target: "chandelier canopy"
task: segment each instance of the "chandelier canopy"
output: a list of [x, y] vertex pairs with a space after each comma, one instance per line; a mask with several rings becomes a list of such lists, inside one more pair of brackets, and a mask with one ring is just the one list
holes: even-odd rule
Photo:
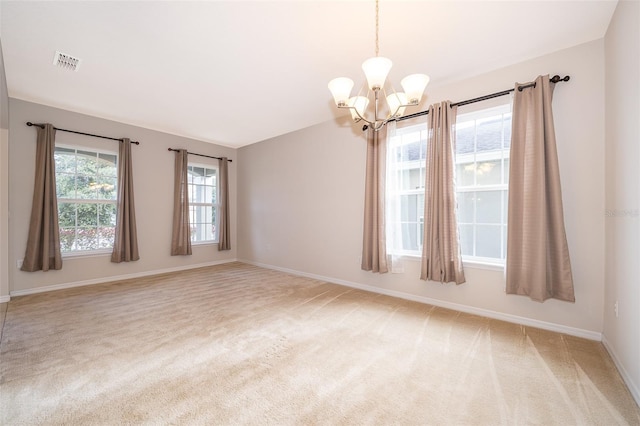
[[[406, 107], [418, 105], [429, 81], [429, 76], [422, 74], [411, 74], [400, 81], [404, 92], [396, 92], [392, 87], [388, 95], [385, 89], [385, 83], [389, 72], [392, 66], [392, 60], [379, 56], [379, 0], [376, 0], [375, 23], [375, 57], [370, 58], [363, 62], [362, 66], [367, 82], [367, 90], [363, 96], [364, 84], [357, 96], [351, 96], [351, 91], [354, 85], [354, 81], [346, 77], [338, 77], [329, 82], [328, 87], [332, 94], [337, 107], [350, 109], [354, 122], [363, 121], [375, 131], [380, 130], [388, 121], [403, 116]], [[379, 103], [380, 91], [386, 99], [388, 108], [388, 115], [382, 119], [379, 115], [381, 112]], [[367, 110], [372, 96], [374, 103], [373, 119], [367, 119]]]

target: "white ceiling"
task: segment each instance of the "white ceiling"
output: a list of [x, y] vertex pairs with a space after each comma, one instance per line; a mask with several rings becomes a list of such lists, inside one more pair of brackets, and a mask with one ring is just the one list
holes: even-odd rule
[[[326, 83], [334, 77], [348, 76], [356, 80], [356, 90], [364, 81], [360, 63], [374, 54], [374, 1], [219, 1], [199, 2], [121, 1], [41, 2], [1, 0], [1, 37], [9, 96], [236, 148], [332, 119], [344, 113], [335, 109]], [[395, 63], [389, 78], [398, 86], [402, 76], [420, 71], [430, 75], [432, 87], [603, 37], [616, 5], [616, 1], [408, 1], [380, 0], [380, 55], [389, 57]], [[82, 58], [79, 72], [68, 72], [52, 65], [56, 50]]]

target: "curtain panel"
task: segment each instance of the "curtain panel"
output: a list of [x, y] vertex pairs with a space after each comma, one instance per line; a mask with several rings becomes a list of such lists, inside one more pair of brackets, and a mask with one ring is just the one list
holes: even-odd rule
[[455, 172], [455, 133], [454, 129], [457, 107], [452, 107], [449, 101], [429, 106], [425, 182], [424, 229], [421, 274], [420, 279], [441, 282], [453, 282], [460, 284], [465, 282], [461, 253], [456, 213]]
[[180, 149], [175, 151], [174, 182], [174, 193], [173, 214], [171, 252], [171, 256], [180, 255], [191, 255], [192, 253], [190, 220], [188, 184], [188, 154], [186, 149]]
[[40, 270], [47, 271], [51, 269], [58, 270], [62, 269], [62, 260], [60, 246], [54, 155], [56, 130], [52, 125], [47, 123], [44, 128], [36, 127], [37, 133], [36, 161], [34, 189], [27, 245], [21, 270], [31, 272]]
[[560, 178], [552, 109], [552, 88], [547, 75], [536, 78], [534, 87], [522, 88], [517, 83], [514, 96], [510, 158], [507, 255], [506, 260], [506, 293], [511, 294], [526, 295], [539, 302], [552, 298], [571, 302], [575, 301], [571, 266], [564, 225]]
[[111, 262], [118, 263], [123, 262], [135, 261], [139, 260], [135, 211], [133, 177], [131, 147], [130, 139], [125, 138], [120, 141], [118, 163], [118, 182], [117, 205], [116, 224], [114, 244], [111, 258]]
[[219, 192], [220, 196], [219, 229], [219, 238], [218, 251], [231, 250], [230, 231], [229, 197], [228, 161], [228, 157], [223, 157], [219, 159]]
[[389, 270], [387, 261], [385, 227], [385, 191], [386, 157], [386, 130], [383, 126], [379, 131], [369, 130], [367, 141], [365, 188], [365, 196], [363, 238], [362, 260], [361, 265], [362, 270], [386, 274]]

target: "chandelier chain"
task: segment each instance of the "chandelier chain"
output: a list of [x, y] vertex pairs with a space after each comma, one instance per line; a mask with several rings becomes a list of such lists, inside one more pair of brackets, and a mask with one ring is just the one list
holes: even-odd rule
[[379, 0], [376, 0], [376, 4], [375, 15], [376, 13], [375, 22], [375, 57], [379, 56]]

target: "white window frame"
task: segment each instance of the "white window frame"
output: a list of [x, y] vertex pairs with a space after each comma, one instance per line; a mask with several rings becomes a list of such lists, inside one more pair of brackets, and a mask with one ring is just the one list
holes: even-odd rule
[[[59, 225], [60, 229], [64, 228], [60, 222], [60, 208], [61, 204], [77, 204], [114, 205], [117, 211], [117, 198], [111, 199], [87, 198], [71, 198], [63, 197], [56, 193], [58, 207], [59, 221]], [[79, 151], [114, 156], [116, 157], [116, 173], [115, 190], [117, 195], [118, 174], [118, 163], [119, 159], [118, 152], [76, 145], [56, 144], [54, 150], [54, 156], [58, 148], [63, 149], [74, 150], [76, 157]], [[64, 250], [61, 243], [61, 254], [63, 258], [103, 255], [112, 253], [113, 247], [113, 241], [111, 241], [111, 245], [107, 247], [95, 249], [73, 250]], [[80, 228], [77, 223], [78, 219], [76, 209], [75, 227], [76, 239]], [[62, 174], [70, 174], [65, 171], [60, 171], [56, 169], [56, 182], [58, 182], [58, 176]], [[96, 228], [99, 228], [99, 211], [97, 213]], [[77, 165], [73, 175], [77, 177], [78, 173]], [[97, 178], [100, 176], [97, 172], [95, 176]]]
[[[509, 148], [505, 147], [503, 142], [501, 149], [497, 150], [482, 152], [475, 151], [467, 154], [456, 155], [456, 167], [460, 164], [468, 164], [470, 159], [476, 163], [484, 161], [493, 161], [500, 160], [502, 183], [490, 185], [478, 185], [476, 180], [475, 184], [466, 186], [458, 185], [456, 191], [459, 207], [459, 200], [458, 195], [467, 192], [473, 192], [477, 193], [497, 191], [501, 191], [500, 224], [477, 222], [477, 209], [474, 208], [473, 222], [462, 222], [458, 219], [458, 228], [462, 225], [473, 225], [473, 241], [476, 241], [477, 233], [477, 226], [500, 226], [500, 242], [501, 258], [485, 257], [474, 255], [463, 255], [463, 261], [480, 264], [504, 266], [506, 256], [506, 234], [507, 230], [506, 219], [506, 214], [508, 199], [508, 178], [509, 172], [506, 168], [505, 160], [509, 160]], [[467, 117], [477, 121], [486, 118], [494, 117], [498, 114], [511, 114], [511, 103], [505, 103], [500, 105], [457, 115], [456, 123], [463, 123]], [[504, 141], [504, 126], [502, 132], [501, 142]], [[473, 247], [474, 253], [477, 247], [474, 243]], [[478, 177], [474, 174], [474, 180]]]
[[[502, 183], [494, 185], [476, 185], [460, 186], [456, 188], [456, 195], [467, 192], [503, 191], [501, 197], [501, 224], [494, 224], [501, 227], [501, 259], [464, 255], [462, 257], [465, 263], [477, 265], [491, 269], [496, 268], [503, 269], [506, 253], [506, 211], [505, 207], [508, 200], [508, 170], [505, 170], [506, 162], [501, 160], [502, 174]], [[456, 155], [456, 166], [461, 163], [468, 163], [470, 159], [474, 159], [476, 163], [482, 161], [502, 159], [509, 160], [509, 149], [502, 145], [502, 149], [485, 153], [472, 152], [468, 154]], [[458, 114], [457, 122], [461, 123], [466, 118], [473, 116], [475, 120], [495, 116], [497, 112], [504, 113], [511, 113], [511, 104], [507, 101], [491, 107], [479, 109], [473, 112]], [[420, 229], [420, 220], [424, 220], [424, 213], [418, 212], [418, 250], [405, 250], [392, 248], [389, 254], [415, 258], [421, 256], [422, 244]], [[420, 140], [426, 140], [427, 134], [426, 124], [417, 124], [396, 129], [395, 138], [400, 138], [404, 135], [420, 132]], [[420, 172], [421, 184], [419, 188], [413, 189], [397, 189], [394, 195], [417, 195], [424, 194], [424, 173]], [[420, 160], [402, 163], [400, 169], [425, 168], [421, 162], [425, 160]], [[476, 222], [477, 211], [474, 207], [474, 215], [473, 222], [460, 222], [458, 224], [473, 225], [474, 235], [474, 242], [478, 225], [488, 225]], [[387, 191], [395, 190], [387, 186]], [[387, 167], [393, 167], [389, 163]]]
[[[424, 199], [424, 186], [425, 178], [424, 174], [426, 169], [422, 155], [422, 146], [418, 160], [404, 162], [395, 170], [406, 170], [419, 169], [419, 187], [408, 189], [399, 189], [393, 194], [398, 198], [409, 195], [415, 195]], [[421, 256], [423, 241], [419, 236], [422, 235], [421, 230], [424, 226], [424, 213], [423, 209], [424, 203], [417, 203], [417, 210], [416, 215], [417, 219], [415, 223], [416, 231], [418, 236], [417, 241], [418, 247], [418, 251], [398, 249], [394, 249], [391, 254], [410, 257], [415, 256]], [[396, 129], [394, 137], [395, 141], [400, 140], [400, 146], [411, 144], [416, 142], [415, 137], [411, 139], [410, 134], [420, 132], [419, 140], [425, 139], [427, 135], [426, 125], [414, 125]], [[388, 164], [388, 172], [392, 174], [394, 170]], [[400, 222], [400, 225], [409, 223], [413, 224], [413, 222]], [[389, 186], [386, 191], [390, 191]], [[424, 149], [427, 148], [425, 143]]]
[[[219, 179], [219, 167], [216, 165], [192, 162], [189, 162], [187, 174], [191, 174], [193, 172], [193, 168], [202, 168], [206, 170], [210, 170], [215, 171], [215, 184], [214, 189], [216, 203], [210, 203], [191, 200], [195, 189], [194, 184], [190, 182], [188, 184], [190, 219], [190, 225], [192, 228], [198, 224], [206, 224], [209, 222], [194, 222], [192, 207], [211, 207], [216, 212], [215, 219], [211, 224], [214, 228], [214, 238], [206, 240], [194, 240], [194, 233], [190, 235], [192, 245], [198, 245], [215, 244], [219, 242], [219, 222], [220, 202]], [[200, 186], [211, 186], [209, 185], [197, 185]], [[196, 230], [195, 236], [197, 236], [197, 232]]]

